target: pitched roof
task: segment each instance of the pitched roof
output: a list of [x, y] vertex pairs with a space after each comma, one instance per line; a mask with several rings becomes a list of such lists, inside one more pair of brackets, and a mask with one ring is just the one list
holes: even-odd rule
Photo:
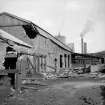
[[13, 18], [15, 18], [19, 20], [27, 23], [31, 23], [31, 21], [24, 19], [12, 14], [7, 12], [4, 12], [0, 13], [0, 15], [5, 15], [9, 16]]
[[71, 52], [71, 50], [68, 46], [64, 44], [60, 41], [57, 39], [52, 35], [43, 29], [41, 28], [37, 25], [32, 22], [21, 18], [6, 12], [4, 12], [0, 14], [0, 15], [4, 15], [2, 14], [7, 15], [9, 16], [17, 19], [21, 21], [25, 22], [29, 24], [31, 24], [36, 28], [40, 35], [41, 35], [49, 39], [55, 43], [59, 46], [68, 51]]

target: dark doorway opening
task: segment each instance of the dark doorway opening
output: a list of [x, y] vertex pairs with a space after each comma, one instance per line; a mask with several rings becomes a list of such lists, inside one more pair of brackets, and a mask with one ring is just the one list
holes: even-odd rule
[[[13, 48], [9, 47], [7, 47], [5, 60], [4, 63], [4, 65], [5, 69], [9, 71], [10, 70], [16, 70], [16, 69], [17, 55]], [[15, 72], [11, 73], [12, 72], [8, 73], [8, 77], [10, 78], [10, 83], [13, 88], [15, 88]]]
[[54, 61], [55, 69], [55, 73], [57, 69], [57, 58], [55, 58]]
[[68, 55], [64, 54], [65, 66], [66, 69], [67, 65], [67, 61], [66, 63], [67, 56]]
[[15, 73], [8, 73], [8, 77], [10, 78], [10, 83], [13, 88], [15, 88]]
[[60, 56], [60, 68], [64, 67], [63, 66], [63, 58], [62, 60], [63, 56], [61, 54]]
[[70, 66], [70, 55], [68, 55], [68, 69]]

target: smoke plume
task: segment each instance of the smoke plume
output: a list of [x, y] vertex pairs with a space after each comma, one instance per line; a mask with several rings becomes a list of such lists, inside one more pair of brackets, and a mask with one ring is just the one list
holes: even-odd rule
[[93, 27], [93, 22], [94, 21], [88, 20], [85, 25], [83, 30], [80, 35], [82, 37], [84, 37], [87, 33], [91, 31]]

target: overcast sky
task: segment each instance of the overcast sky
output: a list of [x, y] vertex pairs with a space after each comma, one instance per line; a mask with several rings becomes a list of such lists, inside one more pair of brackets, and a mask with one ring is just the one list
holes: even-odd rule
[[88, 32], [85, 33], [84, 39], [87, 43], [88, 48], [88, 52], [96, 52], [100, 51], [105, 50], [105, 0], [0, 0], [0, 12], [5, 12], [5, 11], [16, 15], [23, 18], [27, 19], [33, 22], [41, 27], [50, 33], [55, 36], [56, 35], [60, 32], [62, 35], [66, 36], [66, 41], [67, 43], [74, 42], [75, 44], [75, 48], [76, 52], [80, 52], [81, 51], [80, 47], [81, 47], [80, 37], [80, 33], [87, 28], [89, 28]]

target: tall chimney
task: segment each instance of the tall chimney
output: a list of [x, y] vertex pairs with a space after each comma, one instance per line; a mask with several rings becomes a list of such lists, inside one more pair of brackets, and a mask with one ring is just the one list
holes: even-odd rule
[[83, 55], [84, 51], [84, 45], [83, 34], [80, 35], [81, 39], [81, 52]]
[[87, 44], [88, 43], [84, 42], [84, 54], [88, 53], [87, 52]]
[[84, 43], [84, 39], [83, 39], [86, 34], [91, 30], [92, 26], [92, 24], [93, 24], [91, 20], [88, 20], [86, 23], [84, 28], [80, 35], [81, 39], [81, 53], [86, 53], [87, 51], [87, 43]]

